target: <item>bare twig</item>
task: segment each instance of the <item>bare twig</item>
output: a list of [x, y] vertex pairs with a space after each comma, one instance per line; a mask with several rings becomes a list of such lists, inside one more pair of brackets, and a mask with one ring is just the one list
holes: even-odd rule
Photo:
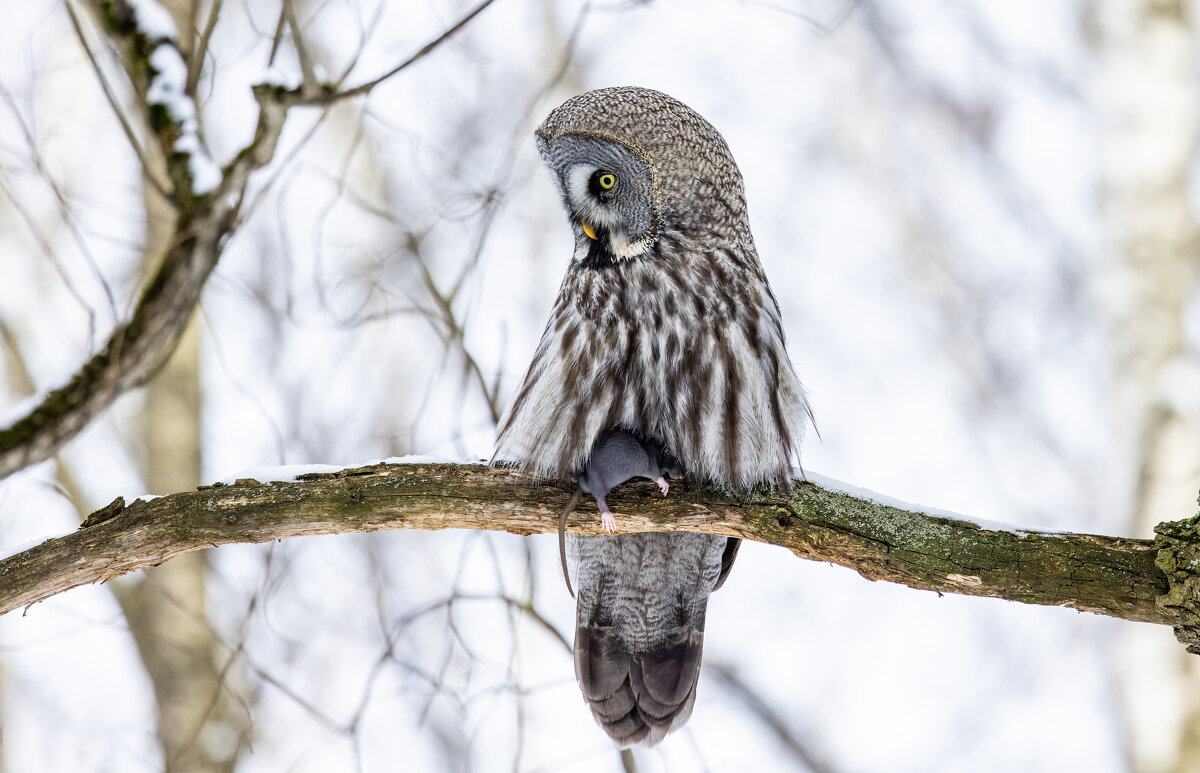
[[158, 176], [160, 165], [152, 163], [137, 136], [132, 126], [102, 70], [91, 45], [88, 41], [72, 0], [68, 0], [65, 5], [77, 38], [87, 57], [110, 107], [141, 164], [145, 177], [158, 192], [166, 199], [171, 199], [166, 183], [160, 180]]
[[35, 216], [17, 197], [6, 181], [4, 174], [0, 174], [0, 193], [5, 194], [13, 207], [25, 222], [31, 236], [41, 249], [63, 282], [67, 290], [84, 311], [88, 318], [89, 340], [93, 339], [95, 328], [95, 313], [57, 257], [47, 236], [42, 230]]
[[[434, 326], [441, 336], [446, 347], [456, 347], [464, 359], [464, 367], [475, 379], [482, 395], [487, 403], [493, 424], [499, 422], [501, 413], [498, 392], [498, 383], [490, 387], [478, 363], [465, 345], [465, 332], [453, 310], [453, 298], [442, 293], [421, 257], [416, 244], [409, 245], [422, 275], [422, 280], [431, 297], [435, 300], [437, 307], [437, 317], [445, 327], [443, 331]], [[430, 315], [426, 318], [433, 324], [434, 317]]]
[[722, 663], [711, 662], [705, 663], [705, 671], [716, 676], [722, 686], [740, 700], [750, 712], [773, 731], [780, 742], [805, 769], [818, 773], [833, 773], [833, 768], [819, 756], [812, 751], [795, 733], [784, 718], [761, 697], [758, 692], [750, 687], [732, 667]]
[[[203, 66], [208, 50], [211, 38], [218, 20], [223, 0], [212, 0], [207, 21], [193, 52], [188, 67], [188, 75], [185, 93], [194, 98], [196, 97], [199, 79], [203, 71]], [[197, 9], [198, 4], [192, 8]]]
[[313, 62], [304, 39], [301, 26], [295, 12], [294, 3], [290, 0], [284, 0], [283, 7], [283, 13], [286, 17], [287, 25], [290, 29], [293, 44], [302, 70], [304, 87], [314, 94], [319, 88], [319, 82]]
[[[205, 282], [222, 253], [227, 238], [236, 226], [240, 203], [251, 172], [267, 164], [273, 156], [291, 102], [267, 88], [256, 89], [260, 110], [254, 139], [226, 168], [220, 189], [209, 195], [193, 196], [188, 157], [172, 151], [181, 126], [172, 120], [149, 120], [167, 158], [179, 217], [168, 249], [127, 324], [118, 325], [103, 350], [88, 361], [67, 385], [50, 393], [37, 408], [8, 428], [0, 431], [0, 478], [48, 457], [125, 391], [146, 382], [164, 363], [174, 349], [198, 301]], [[149, 63], [150, 54], [163, 42], [150, 41], [137, 27], [131, 7], [120, 1], [113, 5], [97, 0], [97, 13], [118, 15], [108, 27], [139, 94], [145, 94], [154, 70]], [[154, 105], [143, 104], [148, 116]]]
[[[81, 254], [100, 284], [105, 294], [112, 315], [115, 320], [118, 316], [114, 297], [111, 288], [93, 255], [75, 218], [68, 198], [43, 162], [34, 133], [29, 127], [10, 94], [0, 91], [0, 96], [8, 105], [21, 129], [30, 151], [34, 166], [54, 195], [58, 203], [60, 216], [77, 245]], [[89, 310], [89, 318], [94, 320], [94, 315]], [[9, 193], [10, 198], [16, 199]]]
[[371, 80], [347, 89], [313, 92], [304, 85], [294, 90], [297, 97], [303, 95], [305, 104], [329, 104], [346, 99], [366, 95], [377, 86], [419, 61], [461, 30], [496, 0], [484, 0], [454, 24], [409, 57], [385, 73]]

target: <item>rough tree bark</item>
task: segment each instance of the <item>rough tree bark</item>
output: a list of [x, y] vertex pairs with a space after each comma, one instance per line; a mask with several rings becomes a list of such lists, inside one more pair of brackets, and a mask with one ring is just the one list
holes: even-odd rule
[[[664, 499], [651, 484], [625, 486], [610, 499], [623, 531], [689, 530], [737, 536], [785, 547], [802, 558], [827, 561], [851, 568], [868, 579], [894, 582], [921, 589], [1059, 606], [1131, 620], [1187, 627], [1199, 619], [1187, 552], [1196, 544], [1180, 527], [1154, 541], [1103, 536], [985, 528], [969, 521], [919, 513], [803, 483], [789, 495], [762, 494], [742, 501], [683, 481]], [[99, 582], [197, 550], [237, 542], [254, 543], [296, 536], [401, 529], [487, 528], [525, 535], [551, 532], [575, 484], [553, 481], [537, 485], [526, 473], [477, 465], [429, 464], [376, 465], [330, 473], [312, 473], [284, 483], [243, 480], [126, 505], [121, 498], [91, 515], [79, 530], [0, 561], [0, 614], [81, 585]], [[569, 520], [572, 532], [599, 534], [599, 520], [593, 508], [584, 506]]]
[[62, 444], [71, 439], [124, 392], [145, 383], [162, 367], [178, 342], [198, 302], [203, 286], [222, 254], [226, 240], [236, 227], [249, 175], [271, 160], [289, 108], [299, 102], [299, 95], [263, 86], [254, 90], [260, 109], [254, 140], [222, 170], [222, 180], [214, 191], [197, 191], [190, 154], [175, 146], [188, 129], [184, 116], [173, 114], [171, 105], [151, 101], [152, 85], [160, 74], [151, 61], [160, 48], [176, 48], [172, 42], [151, 37], [139, 27], [133, 7], [123, 0], [92, 0], [92, 9], [120, 53], [124, 68], [143, 108], [143, 119], [152, 129], [151, 138], [164, 158], [171, 185], [169, 195], [176, 212], [175, 228], [167, 248], [127, 323], [116, 326], [104, 348], [85, 363], [67, 385], [50, 392], [37, 407], [9, 427], [0, 429], [0, 478], [50, 457]]
[[177, 211], [176, 230], [158, 269], [146, 286], [127, 324], [117, 325], [103, 349], [84, 364], [67, 385], [50, 392], [37, 407], [9, 427], [0, 429], [0, 479], [49, 457], [126, 391], [146, 383], [164, 364], [179, 341], [207, 279], [216, 266], [229, 236], [236, 230], [249, 176], [271, 161], [289, 109], [298, 105], [325, 106], [371, 93], [374, 88], [424, 58], [481, 14], [494, 0], [485, 0], [401, 63], [372, 80], [348, 88], [317, 82], [306, 72], [305, 82], [293, 89], [263, 83], [253, 89], [259, 110], [254, 140], [221, 169], [221, 183], [212, 191], [199, 190], [191, 160], [199, 148], [186, 149], [179, 140], [191, 131], [169, 103], [151, 101], [152, 86], [160, 73], [152, 61], [160, 49], [179, 49], [178, 42], [154, 37], [139, 21], [135, 7], [127, 0], [91, 0], [89, 5], [120, 54], [128, 78], [139, 96], [152, 137], [167, 161], [170, 198]]
[[[220, 5], [182, 0], [139, 4], [124, 0], [88, 0], [93, 26], [70, 2], [66, 8], [110, 102], [142, 164], [147, 198], [146, 285], [129, 319], [115, 328], [102, 350], [89, 359], [67, 385], [48, 394], [36, 408], [9, 427], [0, 427], [0, 479], [51, 456], [124, 392], [159, 375], [145, 395], [146, 481], [151, 491], [170, 491], [195, 486], [199, 479], [198, 355], [194, 336], [184, 336], [207, 279], [239, 224], [250, 173], [270, 163], [289, 108], [302, 104], [327, 104], [368, 91], [429, 53], [483, 11], [493, 0], [485, 0], [450, 28], [383, 76], [346, 94], [316, 81], [306, 65], [304, 85], [292, 90], [264, 84], [253, 89], [260, 108], [254, 138], [221, 169], [215, 188], [201, 182], [194, 162], [198, 147], [200, 106], [195, 95]], [[192, 552], [131, 586], [114, 589], [153, 685], [158, 705], [158, 732], [164, 755], [164, 770], [184, 772], [232, 770], [249, 733], [246, 705], [232, 706], [229, 674], [218, 664], [221, 644], [205, 612], [206, 554]], [[106, 48], [115, 49], [132, 90], [133, 116], [129, 117], [103, 76]], [[163, 89], [170, 63], [180, 59], [187, 72], [186, 83]], [[169, 12], [173, 31], [154, 15]], [[291, 38], [302, 51], [299, 28]]]

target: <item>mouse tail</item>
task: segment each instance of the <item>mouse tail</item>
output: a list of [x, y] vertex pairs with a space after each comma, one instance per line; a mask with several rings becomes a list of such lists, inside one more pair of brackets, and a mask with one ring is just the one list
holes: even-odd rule
[[583, 492], [582, 486], [578, 486], [560, 515], [558, 523], [558, 539], [560, 558], [565, 584], [572, 598], [576, 598], [570, 580], [565, 548], [565, 529], [567, 518], [577, 505]]

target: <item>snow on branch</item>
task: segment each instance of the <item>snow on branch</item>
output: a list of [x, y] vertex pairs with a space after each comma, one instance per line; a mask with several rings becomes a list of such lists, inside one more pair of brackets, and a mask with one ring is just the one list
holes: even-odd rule
[[[918, 512], [803, 481], [788, 496], [764, 494], [742, 500], [684, 481], [663, 498], [651, 483], [623, 485], [609, 497], [623, 531], [702, 530], [786, 547], [801, 558], [826, 561], [853, 569], [868, 579], [896, 582], [913, 588], [1067, 607], [1129, 620], [1178, 625], [1178, 616], [1160, 601], [1168, 592], [1168, 575], [1156, 565], [1160, 545], [1154, 541], [1092, 535], [986, 528], [966, 520]], [[307, 535], [402, 529], [484, 529], [523, 534], [554, 533], [558, 516], [574, 489], [574, 482], [535, 482], [525, 472], [472, 465], [420, 462], [301, 474], [298, 480], [262, 482], [248, 478], [129, 504], [120, 499], [91, 515], [78, 530], [0, 561], [0, 615], [81, 585], [107, 581], [139, 568], [156, 565], [182, 553], [233, 543], [255, 543]], [[569, 531], [597, 535], [601, 524], [595, 506], [584, 504], [569, 518]]]
[[163, 151], [172, 185], [169, 195], [178, 213], [169, 249], [145, 289], [128, 323], [117, 326], [103, 349], [84, 364], [67, 385], [47, 394], [37, 405], [0, 430], [0, 479], [49, 457], [125, 391], [147, 382], [166, 361], [178, 342], [230, 235], [236, 230], [250, 174], [271, 162], [290, 107], [328, 103], [367, 92], [425, 56], [468, 24], [494, 1], [485, 0], [436, 38], [381, 77], [344, 92], [310, 82], [293, 89], [266, 82], [253, 87], [259, 110], [254, 140], [221, 169], [209, 158], [199, 139], [196, 104], [187, 87], [190, 74], [176, 44], [176, 33], [169, 13], [154, 0], [91, 0], [90, 5], [119, 53], [127, 75], [141, 99], [146, 126]]
[[[0, 479], [49, 457], [125, 391], [145, 383], [166, 361], [175, 348], [230, 235], [235, 229], [249, 174], [272, 159], [291, 102], [277, 99], [270, 89], [255, 90], [260, 110], [254, 139], [222, 172], [204, 155], [196, 133], [195, 103], [181, 91], [187, 68], [174, 45], [168, 17], [155, 3], [143, 0], [136, 7], [123, 0], [93, 0], [94, 9], [121, 55], [125, 71], [143, 100], [144, 122], [163, 150], [173, 187], [170, 193], [177, 215], [169, 249], [148, 283], [129, 321], [116, 327], [102, 351], [87, 360], [67, 385], [51, 392], [9, 426], [0, 428]], [[149, 27], [138, 26], [150, 19]]]

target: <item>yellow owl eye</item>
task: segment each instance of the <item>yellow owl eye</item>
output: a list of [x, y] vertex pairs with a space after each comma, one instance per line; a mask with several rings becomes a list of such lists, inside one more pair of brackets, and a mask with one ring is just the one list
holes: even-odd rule
[[605, 190], [610, 190], [615, 186], [616, 182], [615, 174], [607, 173], [603, 173], [598, 178], [598, 183], [601, 188]]

